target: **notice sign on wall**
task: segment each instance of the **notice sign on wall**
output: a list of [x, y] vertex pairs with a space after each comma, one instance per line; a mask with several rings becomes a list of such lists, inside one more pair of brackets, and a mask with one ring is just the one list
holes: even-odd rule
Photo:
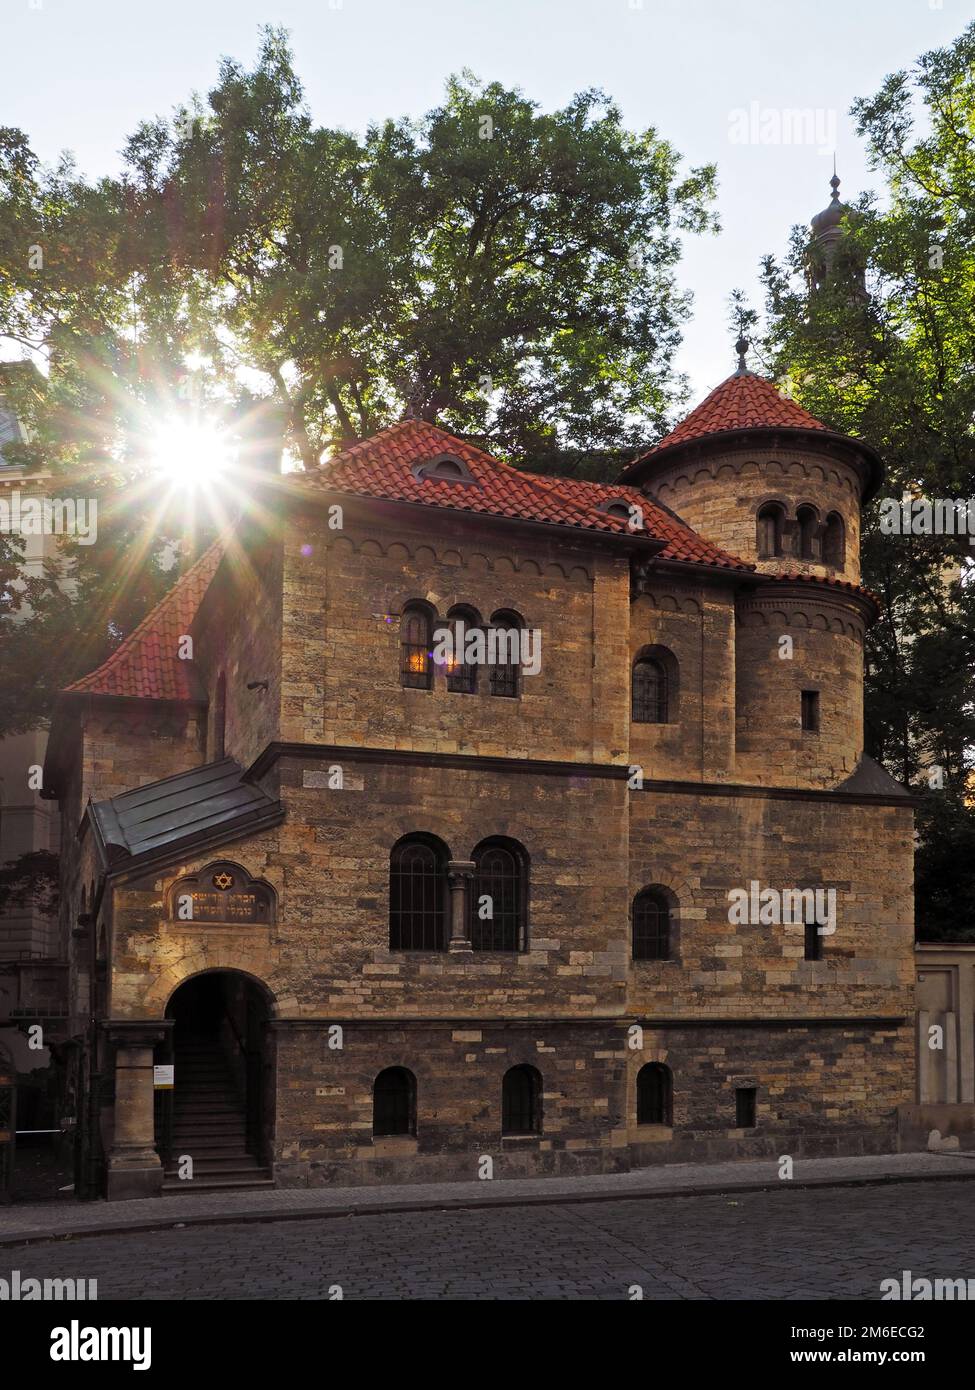
[[175, 1069], [173, 1064], [165, 1064], [163, 1065], [154, 1065], [153, 1069], [154, 1079], [154, 1089], [174, 1089], [174, 1073]]

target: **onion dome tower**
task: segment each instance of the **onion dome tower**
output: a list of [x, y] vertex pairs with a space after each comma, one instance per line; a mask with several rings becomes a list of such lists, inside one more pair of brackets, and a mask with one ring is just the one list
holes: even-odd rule
[[[830, 203], [811, 219], [812, 234], [807, 251], [807, 281], [810, 294], [823, 288], [838, 268], [838, 262], [848, 230], [850, 219], [856, 216], [856, 212], [841, 200], [839, 194], [840, 180], [836, 173], [834, 164], [834, 172], [829, 184], [832, 190]], [[853, 276], [856, 292], [865, 294], [865, 279], [862, 266], [850, 266], [849, 271]]]

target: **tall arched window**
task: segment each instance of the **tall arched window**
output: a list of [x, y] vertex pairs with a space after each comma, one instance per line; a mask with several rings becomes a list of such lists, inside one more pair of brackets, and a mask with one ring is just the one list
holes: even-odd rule
[[810, 506], [799, 506], [796, 515], [798, 527], [799, 558], [806, 560], [816, 560], [818, 550], [818, 517], [814, 508]]
[[541, 1133], [542, 1123], [541, 1088], [542, 1084], [540, 1073], [531, 1065], [519, 1065], [508, 1070], [503, 1078], [502, 1095], [502, 1135], [519, 1135]]
[[489, 626], [488, 637], [489, 679], [490, 691], [493, 696], [517, 698], [520, 691], [520, 634], [524, 624], [520, 615], [510, 610], [499, 610], [492, 615]]
[[476, 610], [465, 606], [458, 606], [451, 609], [446, 618], [452, 630], [454, 645], [454, 654], [452, 662], [447, 666], [447, 686], [449, 692], [476, 694], [478, 686], [478, 666], [475, 661], [467, 663], [464, 659], [467, 634], [480, 630], [480, 618]]
[[475, 867], [469, 907], [469, 936], [474, 950], [517, 951], [526, 949], [528, 885], [528, 856], [517, 842], [496, 837], [482, 842], [474, 849], [472, 857]]
[[407, 688], [427, 690], [432, 688], [433, 666], [431, 653], [432, 635], [432, 620], [429, 608], [425, 604], [411, 603], [403, 609], [400, 631], [401, 661], [401, 685]]
[[414, 1075], [406, 1069], [397, 1066], [385, 1069], [376, 1077], [373, 1088], [373, 1137], [416, 1134], [416, 1083]]
[[632, 948], [634, 960], [667, 960], [672, 958], [673, 943], [672, 938], [671, 908], [667, 895], [659, 888], [650, 887], [642, 890], [635, 897], [632, 908]]
[[641, 1068], [637, 1076], [637, 1124], [647, 1124], [672, 1125], [672, 1075], [668, 1067], [659, 1063], [649, 1063]]
[[778, 503], [767, 503], [757, 513], [757, 554], [760, 559], [776, 558], [783, 554], [782, 539], [783, 535], [784, 509]]
[[221, 761], [225, 756], [226, 724], [226, 678], [225, 673], [221, 672], [217, 679], [214, 699], [212, 761]]
[[845, 562], [845, 528], [841, 517], [834, 512], [827, 515], [824, 537], [823, 548], [824, 552], [823, 557], [825, 564], [838, 569], [843, 567]]
[[668, 675], [663, 663], [656, 658], [645, 656], [634, 662], [632, 673], [632, 722], [637, 723], [668, 723], [669, 703]]
[[393, 847], [390, 863], [390, 922], [389, 941], [391, 950], [442, 950], [445, 946], [445, 925], [448, 918], [447, 906], [448, 898], [447, 865], [449, 853], [445, 846], [433, 836], [417, 835], [404, 838]]

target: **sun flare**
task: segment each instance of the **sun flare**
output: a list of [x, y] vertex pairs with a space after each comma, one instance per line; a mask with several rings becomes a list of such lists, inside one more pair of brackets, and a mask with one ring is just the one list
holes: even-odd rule
[[150, 449], [150, 458], [153, 468], [167, 475], [172, 481], [189, 487], [204, 486], [229, 469], [235, 459], [231, 439], [215, 425], [199, 421], [188, 422], [172, 421], [162, 427], [155, 437]]

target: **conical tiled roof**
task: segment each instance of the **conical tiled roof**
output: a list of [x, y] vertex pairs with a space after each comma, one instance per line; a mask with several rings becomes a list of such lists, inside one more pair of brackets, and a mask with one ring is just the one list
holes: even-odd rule
[[730, 376], [717, 387], [673, 430], [635, 462], [654, 457], [671, 448], [698, 440], [707, 436], [728, 431], [774, 428], [828, 431], [825, 425], [780, 391], [771, 381], [750, 372], [741, 372]]
[[864, 501], [874, 494], [883, 478], [883, 464], [875, 450], [863, 441], [838, 433], [831, 429], [778, 389], [772, 381], [748, 371], [740, 370], [720, 384], [673, 430], [650, 449], [638, 456], [621, 473], [619, 483], [642, 483], [654, 473], [656, 464], [668, 464], [675, 452], [709, 440], [730, 437], [743, 432], [793, 433], [820, 436], [834, 446], [844, 446], [856, 452], [862, 472]]

